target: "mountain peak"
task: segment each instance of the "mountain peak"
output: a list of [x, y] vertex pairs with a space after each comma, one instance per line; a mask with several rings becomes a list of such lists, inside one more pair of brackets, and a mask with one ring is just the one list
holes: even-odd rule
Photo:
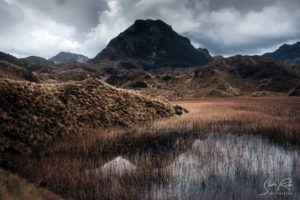
[[55, 56], [49, 59], [51, 61], [55, 63], [56, 64], [68, 64], [83, 63], [87, 63], [87, 62], [89, 58], [83, 55], [79, 54], [72, 53], [68, 52], [61, 51]]
[[275, 51], [271, 53], [267, 53], [263, 55], [263, 56], [288, 64], [292, 64], [299, 65], [300, 63], [300, 42], [296, 42], [298, 43], [290, 44], [285, 44], [281, 46]]
[[[150, 31], [148, 30], [152, 28], [155, 27], [168, 30], [172, 30], [172, 27], [161, 20], [155, 20], [149, 19], [145, 20], [139, 19], [134, 22], [134, 23], [130, 28], [142, 29], [140, 30], [145, 31]], [[128, 30], [130, 30], [129, 28]]]
[[171, 26], [160, 20], [154, 20], [148, 19], [146, 20], [136, 20], [133, 25], [120, 34], [115, 38], [110, 41], [106, 48], [95, 57], [91, 62], [98, 63], [104, 60], [111, 60], [115, 61], [128, 59], [133, 60], [140, 64], [145, 68], [168, 67], [166, 66], [177, 67], [199, 66], [206, 64], [211, 60], [211, 57], [207, 58], [207, 54], [205, 55], [200, 51], [193, 47], [189, 39], [180, 35], [173, 30]]

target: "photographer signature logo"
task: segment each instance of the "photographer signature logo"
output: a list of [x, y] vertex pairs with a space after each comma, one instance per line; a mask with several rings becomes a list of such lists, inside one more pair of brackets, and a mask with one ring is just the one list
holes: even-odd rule
[[291, 178], [287, 178], [280, 180], [274, 180], [270, 178], [269, 178], [263, 183], [264, 192], [260, 194], [257, 194], [262, 196], [265, 195], [292, 195], [293, 189], [293, 185], [292, 180]]

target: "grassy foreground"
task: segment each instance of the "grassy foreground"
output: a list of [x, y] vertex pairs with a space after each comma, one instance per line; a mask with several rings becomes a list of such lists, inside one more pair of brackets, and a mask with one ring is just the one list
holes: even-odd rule
[[71, 81], [64, 83], [49, 83], [39, 84], [23, 81], [7, 80], [0, 80], [0, 153], [15, 152], [27, 154], [41, 146], [45, 146], [49, 142], [60, 139], [65, 135], [77, 132], [84, 127], [89, 127], [94, 129], [115, 126], [132, 126], [137, 123], [151, 121], [165, 117], [169, 117], [182, 114], [184, 111], [181, 107], [174, 105], [163, 99], [153, 98], [135, 91], [116, 88], [102, 81], [95, 79], [89, 79], [82, 81]]
[[185, 122], [187, 129], [202, 132], [226, 133], [239, 134], [251, 134], [264, 136], [276, 142], [300, 145], [300, 97], [267, 97], [253, 98], [241, 97], [239, 98], [217, 99], [187, 100], [175, 102], [191, 111], [188, 115], [183, 116], [180, 120], [176, 120], [172, 122], [173, 126]]
[[[83, 199], [137, 199], [149, 197], [151, 185], [168, 183], [171, 179], [170, 172], [164, 167], [170, 163], [181, 153], [186, 151], [191, 145], [189, 138], [197, 138], [203, 136], [207, 133], [227, 133], [240, 135], [245, 134], [259, 135], [280, 144], [300, 146], [300, 98], [294, 97], [262, 97], [260, 98], [241, 98], [186, 100], [174, 102], [190, 111], [185, 115], [138, 126], [126, 130], [117, 128], [105, 129], [85, 129], [76, 135], [55, 143], [46, 150], [26, 157], [17, 157], [11, 159], [11, 167], [13, 171], [27, 178], [38, 185], [44, 186], [66, 198]], [[90, 174], [84, 173], [88, 170], [98, 168], [120, 154], [138, 167], [134, 173], [125, 173], [120, 176], [108, 173]]]

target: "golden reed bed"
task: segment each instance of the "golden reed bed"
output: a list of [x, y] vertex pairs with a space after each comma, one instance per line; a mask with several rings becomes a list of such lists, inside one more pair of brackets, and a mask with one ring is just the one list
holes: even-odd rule
[[[18, 157], [12, 158], [11, 167], [16, 173], [25, 177], [37, 184], [44, 186], [66, 198], [83, 199], [138, 199], [151, 190], [150, 186], [156, 183], [162, 184], [170, 181], [169, 172], [160, 167], [170, 164], [181, 152], [186, 151], [186, 147], [192, 146], [190, 141], [182, 138], [209, 133], [227, 133], [240, 135], [247, 134], [259, 135], [281, 145], [300, 147], [300, 97], [271, 97], [249, 98], [242, 98], [210, 99], [198, 99], [182, 100], [173, 102], [188, 109], [189, 113], [180, 116], [139, 125], [127, 129], [115, 128], [90, 130], [92, 129], [84, 129], [77, 134], [50, 145], [46, 151], [36, 153], [27, 157]], [[124, 156], [135, 164], [139, 163], [139, 170], [132, 174], [126, 174], [120, 177], [115, 177], [104, 175], [95, 177], [83, 176], [84, 170], [97, 168], [114, 158], [120, 155]]]

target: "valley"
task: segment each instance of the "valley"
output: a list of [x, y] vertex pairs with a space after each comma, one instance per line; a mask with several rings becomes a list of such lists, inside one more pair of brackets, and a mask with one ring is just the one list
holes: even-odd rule
[[99, 52], [92, 58], [81, 54], [62, 51], [48, 59], [37, 56], [19, 57], [0, 51], [0, 200], [56, 199], [96, 200], [105, 199], [147, 199], [151, 200], [172, 199], [257, 199], [266, 200], [297, 199], [300, 195], [300, 90], [299, 43], [284, 45], [272, 53], [257, 55], [212, 56], [208, 49], [194, 46], [194, 41], [178, 33], [169, 25], [161, 20], [146, 19], [136, 21], [113, 39]]

